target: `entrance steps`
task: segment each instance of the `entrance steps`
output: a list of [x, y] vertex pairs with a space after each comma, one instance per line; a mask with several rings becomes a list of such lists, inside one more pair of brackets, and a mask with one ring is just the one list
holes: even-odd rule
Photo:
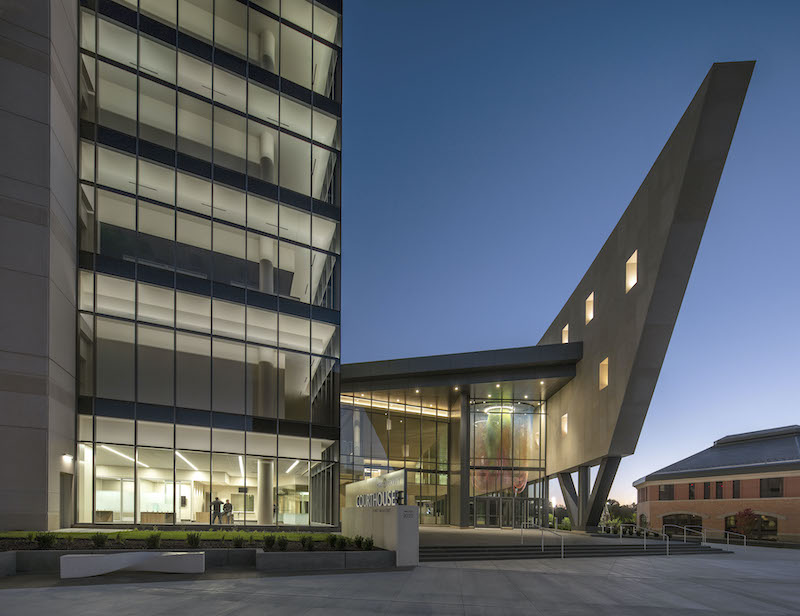
[[[420, 546], [420, 562], [524, 559], [561, 558], [561, 545], [545, 545], [543, 552], [540, 544], [524, 545], [468, 546]], [[663, 556], [667, 554], [664, 541], [648, 542], [646, 551], [641, 544], [612, 544], [606, 545], [571, 543], [564, 545], [564, 558], [640, 556]], [[731, 553], [719, 548], [702, 545], [678, 542], [669, 544], [669, 555], [689, 555]]]

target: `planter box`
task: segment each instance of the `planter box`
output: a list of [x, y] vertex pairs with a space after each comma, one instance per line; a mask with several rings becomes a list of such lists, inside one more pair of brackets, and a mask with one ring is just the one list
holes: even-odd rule
[[376, 569], [393, 568], [395, 564], [396, 552], [383, 550], [371, 551], [299, 552], [256, 552], [256, 569], [263, 571], [310, 571], [354, 569]]
[[60, 558], [60, 575], [61, 579], [92, 577], [120, 571], [143, 571], [167, 573], [205, 573], [205, 554], [201, 552], [164, 552], [153, 550], [151, 551], [134, 551], [111, 553], [85, 554], [75, 554], [65, 555]]
[[[21, 550], [16, 552], [16, 573], [39, 572], [60, 572], [60, 557], [69, 555], [132, 553], [135, 550]], [[251, 569], [256, 565], [256, 548], [213, 548], [205, 549], [199, 548], [194, 550], [180, 550], [184, 552], [205, 552], [205, 565], [206, 569], [229, 567]], [[155, 555], [166, 550], [152, 550]]]
[[17, 570], [16, 551], [7, 551], [5, 552], [0, 552], [0, 577], [6, 576], [15, 575]]
[[345, 556], [345, 569], [373, 569], [394, 568], [396, 565], [396, 556], [394, 551], [384, 550], [372, 550], [374, 551], [354, 552], [344, 552]]

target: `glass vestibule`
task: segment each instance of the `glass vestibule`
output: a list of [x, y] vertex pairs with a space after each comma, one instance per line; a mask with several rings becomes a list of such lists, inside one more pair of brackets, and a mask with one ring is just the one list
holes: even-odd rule
[[519, 527], [541, 522], [544, 510], [544, 456], [545, 406], [543, 402], [503, 398], [499, 391], [493, 400], [491, 396], [470, 400], [470, 508], [472, 523], [476, 526], [499, 527]]

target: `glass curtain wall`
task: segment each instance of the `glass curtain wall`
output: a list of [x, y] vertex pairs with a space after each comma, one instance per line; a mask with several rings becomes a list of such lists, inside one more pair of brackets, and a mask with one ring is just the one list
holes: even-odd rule
[[324, 4], [298, 0], [150, 0], [82, 1], [80, 11], [80, 62], [79, 309], [79, 432], [76, 519], [79, 523], [326, 525], [338, 524], [339, 353], [340, 153], [341, 14]]
[[498, 387], [496, 393], [479, 392], [483, 396], [470, 399], [470, 509], [474, 526], [518, 526], [540, 521], [546, 503], [543, 502], [545, 469], [545, 402], [513, 398]]
[[385, 390], [342, 395], [341, 400], [341, 490], [340, 501], [344, 503], [344, 485], [404, 468], [408, 470], [406, 503], [420, 507], [420, 524], [448, 524], [448, 450], [449, 396], [441, 391]]

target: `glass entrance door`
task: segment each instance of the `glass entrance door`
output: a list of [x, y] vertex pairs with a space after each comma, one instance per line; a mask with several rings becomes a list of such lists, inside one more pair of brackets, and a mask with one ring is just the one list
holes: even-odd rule
[[515, 499], [509, 498], [503, 498], [501, 501], [501, 527], [511, 527], [515, 526], [514, 521], [514, 507]]
[[500, 524], [500, 498], [475, 498], [475, 527], [498, 527]]

